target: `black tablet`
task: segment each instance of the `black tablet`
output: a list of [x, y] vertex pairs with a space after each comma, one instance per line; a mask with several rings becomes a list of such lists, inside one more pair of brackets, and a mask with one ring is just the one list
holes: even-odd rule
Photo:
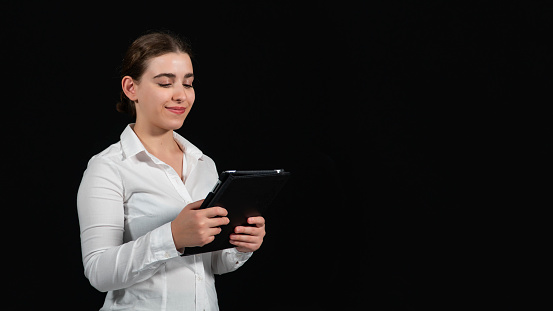
[[215, 237], [214, 241], [201, 247], [186, 247], [183, 256], [220, 250], [235, 247], [229, 241], [230, 234], [234, 232], [234, 227], [247, 225], [247, 218], [257, 216], [262, 216], [265, 211], [289, 178], [290, 173], [280, 169], [275, 170], [241, 171], [225, 171], [220, 174], [218, 182], [213, 189], [208, 195], [200, 208], [207, 208], [215, 206], [219, 206], [225, 208], [228, 212], [229, 224], [221, 227], [222, 231]]

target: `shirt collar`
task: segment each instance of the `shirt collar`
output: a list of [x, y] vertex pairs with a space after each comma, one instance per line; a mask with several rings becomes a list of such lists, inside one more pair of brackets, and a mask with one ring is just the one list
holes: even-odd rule
[[[120, 137], [123, 154], [123, 158], [126, 159], [135, 155], [142, 152], [148, 153], [138, 137], [137, 136], [132, 128], [135, 123], [127, 125]], [[198, 160], [202, 157], [203, 154], [201, 150], [195, 146], [183, 137], [177, 133], [173, 131], [173, 136], [175, 140], [180, 146], [184, 151], [184, 153]]]
[[184, 150], [184, 153], [198, 160], [203, 156], [203, 152], [183, 137], [177, 133], [173, 131], [173, 136], [176, 142], [180, 145], [182, 150]]

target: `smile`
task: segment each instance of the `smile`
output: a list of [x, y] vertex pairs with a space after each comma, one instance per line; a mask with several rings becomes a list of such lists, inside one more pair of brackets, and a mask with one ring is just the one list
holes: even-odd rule
[[181, 114], [185, 113], [186, 109], [187, 108], [181, 107], [164, 107], [168, 110], [173, 113], [181, 115], [179, 114]]

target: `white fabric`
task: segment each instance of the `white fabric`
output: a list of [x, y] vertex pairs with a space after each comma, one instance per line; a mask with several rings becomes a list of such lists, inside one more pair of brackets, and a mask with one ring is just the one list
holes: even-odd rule
[[147, 151], [129, 124], [122, 134], [120, 142], [114, 144], [91, 159], [81, 181], [77, 201], [84, 271], [93, 286], [100, 291], [108, 291], [102, 310], [218, 310], [217, 299], [213, 273], [220, 274], [236, 270], [250, 257], [252, 253], [241, 253], [234, 248], [216, 252], [182, 257], [176, 249], [172, 237], [170, 223], [187, 204], [204, 198], [216, 183], [218, 176], [214, 162], [179, 134], [174, 133], [174, 138], [184, 151], [183, 164], [183, 179], [181, 180], [173, 168], [158, 159]]

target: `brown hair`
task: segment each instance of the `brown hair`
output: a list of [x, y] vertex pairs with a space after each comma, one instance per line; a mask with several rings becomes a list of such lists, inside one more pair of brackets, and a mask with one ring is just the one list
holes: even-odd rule
[[[185, 53], [192, 57], [192, 55], [189, 43], [175, 34], [168, 32], [152, 32], [141, 36], [132, 43], [127, 50], [122, 61], [121, 72], [121, 79], [126, 76], [129, 76], [133, 79], [139, 81], [147, 66], [147, 62], [151, 59], [168, 53], [177, 52]], [[131, 100], [121, 90], [120, 97], [120, 101], [116, 106], [117, 111], [130, 114], [136, 116], [135, 103]]]

